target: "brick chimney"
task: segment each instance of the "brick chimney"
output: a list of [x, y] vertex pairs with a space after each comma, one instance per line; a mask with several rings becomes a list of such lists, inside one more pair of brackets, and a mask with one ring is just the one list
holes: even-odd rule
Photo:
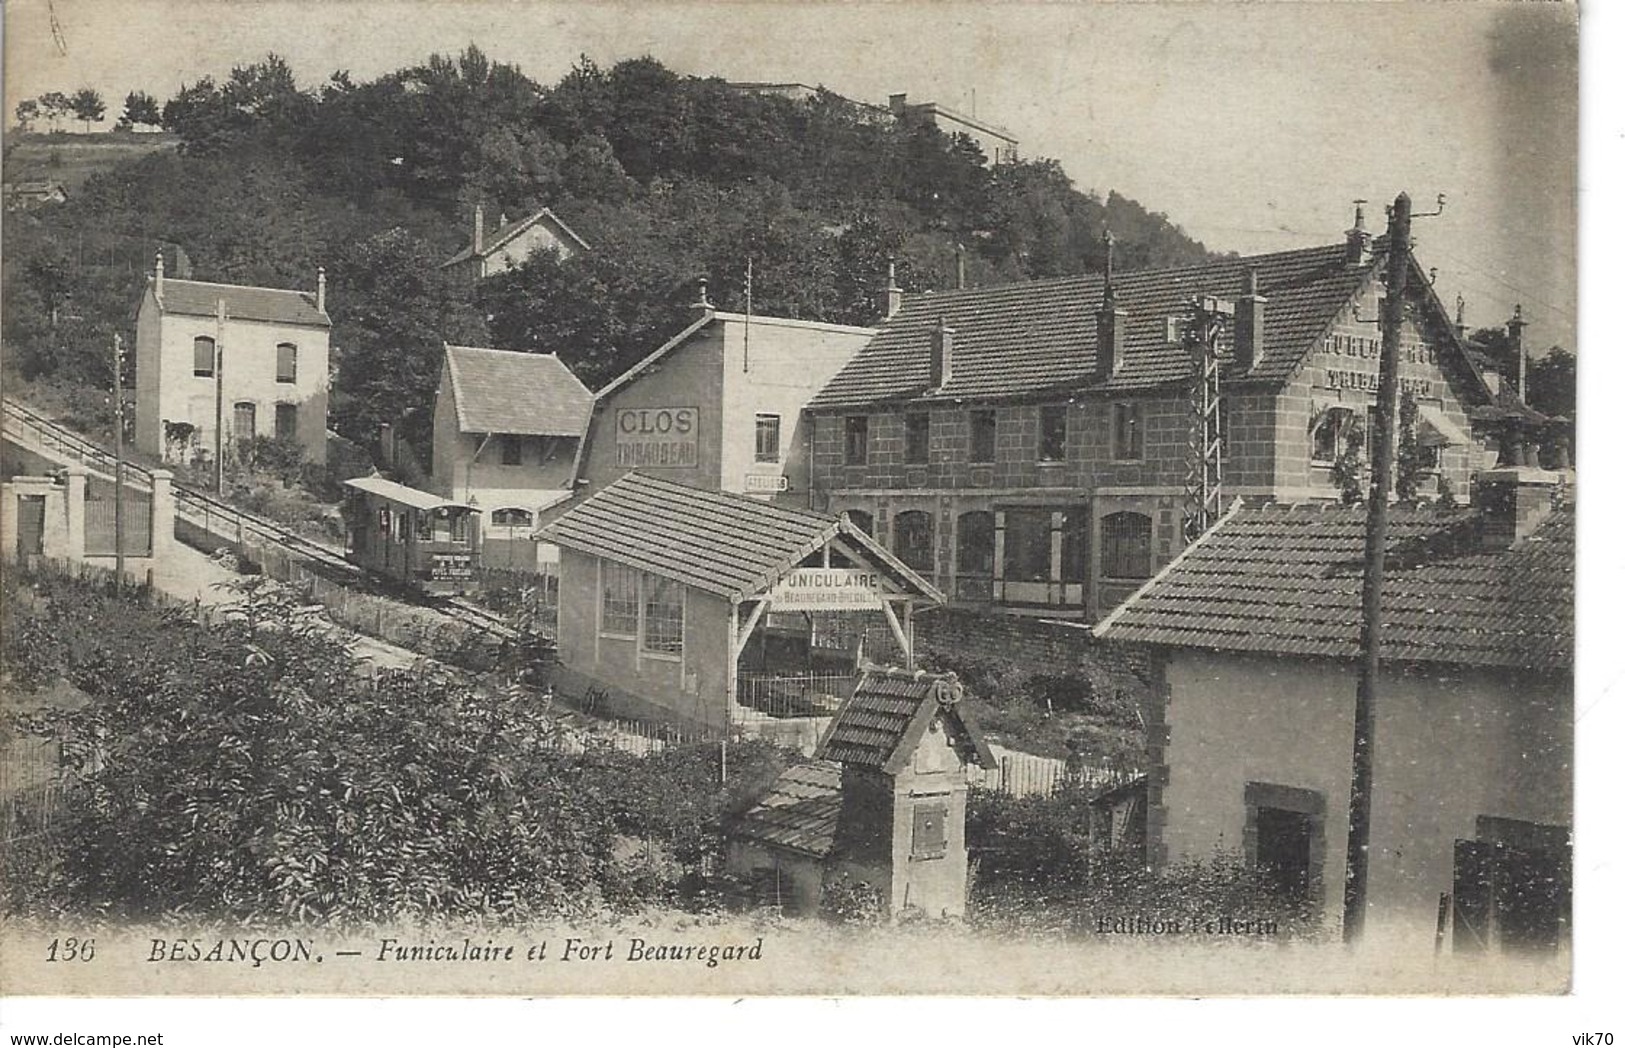
[[1346, 231], [1345, 264], [1348, 268], [1359, 268], [1370, 263], [1372, 255], [1372, 235], [1365, 229], [1364, 200], [1357, 200], [1353, 227]]
[[472, 251], [476, 256], [483, 251], [484, 241], [484, 215], [483, 204], [477, 204], [474, 210]]
[[897, 284], [895, 272], [895, 262], [888, 262], [888, 284], [885, 290], [886, 296], [885, 318], [890, 320], [902, 307], [903, 291]]
[[952, 376], [954, 329], [948, 325], [946, 317], [939, 317], [937, 326], [931, 333], [930, 389], [940, 389], [950, 381]]
[[326, 280], [325, 267], [318, 266], [316, 294], [316, 308], [318, 312], [325, 312]]
[[161, 298], [164, 292], [165, 264], [162, 250], [160, 248], [156, 253], [155, 259], [153, 283], [155, 294]]
[[1521, 304], [1516, 304], [1513, 315], [1506, 325], [1509, 347], [1516, 363], [1517, 391], [1519, 398], [1527, 400], [1527, 355], [1524, 348], [1523, 333], [1526, 326], [1523, 316]]
[[1250, 267], [1246, 275], [1243, 296], [1236, 302], [1234, 320], [1234, 352], [1236, 368], [1244, 371], [1256, 367], [1262, 361], [1267, 299], [1259, 294], [1258, 270]]
[[907, 98], [907, 93], [894, 93], [889, 95], [888, 102], [888, 106], [891, 112], [899, 115], [906, 111], [908, 107]]
[[1113, 254], [1115, 239], [1108, 231], [1104, 236], [1105, 256], [1104, 282], [1102, 304], [1096, 315], [1096, 377], [1100, 380], [1108, 379], [1120, 370], [1124, 361], [1126, 338], [1126, 314], [1118, 310], [1113, 282]]
[[1481, 506], [1480, 535], [1482, 546], [1487, 549], [1508, 549], [1527, 538], [1536, 531], [1552, 512], [1556, 494], [1562, 479], [1560, 474], [1529, 466], [1513, 466], [1484, 471], [1478, 475], [1477, 500]]

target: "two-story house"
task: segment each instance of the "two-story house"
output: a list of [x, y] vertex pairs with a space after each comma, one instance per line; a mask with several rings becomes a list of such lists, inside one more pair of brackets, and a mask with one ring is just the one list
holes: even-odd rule
[[223, 425], [221, 446], [227, 450], [255, 437], [273, 437], [297, 442], [310, 462], [326, 462], [329, 336], [325, 274], [318, 269], [315, 293], [165, 278], [163, 257], [160, 252], [137, 313], [136, 352], [136, 447], [165, 461], [183, 461], [214, 454], [217, 410]]
[[478, 506], [484, 515], [484, 561], [487, 566], [535, 571], [539, 558], [556, 560], [556, 552], [537, 548], [531, 537], [539, 512], [569, 497], [572, 470], [592, 406], [592, 394], [556, 355], [447, 345], [434, 409], [431, 489], [441, 495]]
[[475, 206], [471, 238], [467, 246], [441, 265], [441, 269], [447, 270], [464, 282], [473, 283], [524, 263], [538, 250], [553, 250], [563, 259], [589, 249], [589, 245], [549, 209], [545, 208], [510, 224], [504, 215], [495, 230], [487, 230], [483, 206]]
[[[1234, 318], [1219, 335], [1222, 493], [1331, 500], [1358, 461], [1374, 409], [1386, 247], [1357, 221], [1344, 243], [1180, 267], [940, 292], [911, 297], [807, 407], [813, 433], [813, 509], [846, 513], [962, 606], [1093, 621], [1129, 595], [1182, 548], [1186, 482], [1190, 458], [1194, 356], [1184, 337], [1190, 302], [1200, 295], [1234, 302]], [[1425, 275], [1414, 271], [1400, 357], [1402, 390], [1416, 407], [1413, 425], [1426, 486], [1465, 499], [1478, 452], [1468, 435], [1467, 409], [1490, 398]]]

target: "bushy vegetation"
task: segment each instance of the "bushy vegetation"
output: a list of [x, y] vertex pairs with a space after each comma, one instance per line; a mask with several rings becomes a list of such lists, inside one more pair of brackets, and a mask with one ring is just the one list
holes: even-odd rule
[[[742, 309], [747, 259], [753, 272], [752, 303], [757, 312], [836, 322], [871, 323], [880, 315], [889, 259], [907, 291], [951, 286], [961, 245], [970, 282], [984, 283], [1077, 273], [1100, 265], [1099, 236], [1110, 225], [1123, 269], [1200, 260], [1207, 253], [1167, 219], [1116, 193], [1079, 192], [1059, 163], [1044, 159], [987, 167], [974, 143], [825, 94], [801, 101], [737, 91], [719, 80], [680, 76], [648, 57], [601, 68], [587, 58], [551, 87], [471, 49], [358, 83], [341, 70], [317, 88], [299, 84], [277, 56], [187, 85], [162, 105], [159, 118], [180, 148], [134, 159], [88, 181], [65, 205], [6, 217], [4, 338], [24, 372], [105, 387], [110, 335], [127, 329], [157, 245], [167, 245], [173, 276], [311, 289], [319, 263], [327, 267], [337, 374], [331, 413], [339, 433], [369, 444], [380, 421], [394, 422], [423, 451], [442, 340], [560, 353], [591, 386], [601, 384], [661, 344], [687, 322], [699, 278], [710, 276], [711, 297], [721, 308]], [[477, 201], [491, 222], [549, 205], [593, 246], [565, 262], [545, 254], [475, 290], [450, 281], [437, 266], [467, 242]], [[136, 98], [131, 122], [150, 121], [153, 107]]]
[[89, 698], [80, 708], [39, 708], [20, 716], [22, 728], [60, 740], [68, 771], [67, 810], [55, 820], [48, 851], [7, 855], [8, 903], [13, 913], [120, 919], [223, 919], [241, 922], [375, 922], [418, 919], [519, 921], [595, 914], [703, 899], [721, 847], [720, 819], [785, 765], [786, 756], [766, 744], [730, 746], [728, 786], [719, 785], [717, 746], [677, 747], [645, 760], [594, 747], [575, 754], [552, 744], [559, 727], [548, 709], [524, 689], [481, 689], [429, 665], [364, 677], [337, 637], [263, 583], [244, 587], [233, 613], [210, 629], [89, 580], [8, 570], [0, 626], [8, 688], [22, 695], [60, 678]]

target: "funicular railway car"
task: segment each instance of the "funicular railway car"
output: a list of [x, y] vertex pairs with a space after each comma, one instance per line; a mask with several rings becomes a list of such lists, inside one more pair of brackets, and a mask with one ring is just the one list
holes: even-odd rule
[[347, 527], [346, 554], [349, 560], [376, 576], [384, 577], [426, 594], [461, 594], [471, 585], [479, 564], [480, 533], [478, 508], [378, 477], [363, 477], [345, 481], [346, 497], [343, 511]]

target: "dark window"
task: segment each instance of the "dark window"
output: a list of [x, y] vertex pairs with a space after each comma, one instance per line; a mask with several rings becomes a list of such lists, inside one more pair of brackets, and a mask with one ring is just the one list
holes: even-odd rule
[[532, 514], [524, 509], [512, 508], [505, 508], [494, 511], [490, 517], [492, 525], [498, 527], [529, 527], [532, 522]]
[[501, 464], [505, 466], [517, 466], [523, 464], [523, 437], [516, 435], [502, 435], [501, 440]]
[[1005, 512], [1003, 579], [1008, 582], [1048, 582], [1051, 578], [1051, 510], [1009, 510]]
[[911, 413], [905, 417], [905, 463], [910, 464], [925, 464], [929, 462], [930, 444], [930, 415], [926, 413]]
[[1105, 516], [1101, 521], [1101, 573], [1103, 577], [1118, 579], [1138, 579], [1149, 578], [1151, 574], [1151, 551], [1152, 521], [1147, 515], [1128, 511], [1122, 511]]
[[1325, 410], [1317, 420], [1311, 435], [1311, 461], [1318, 465], [1334, 465], [1344, 450], [1364, 449], [1369, 427], [1363, 425], [1354, 411], [1350, 408], [1334, 407]]
[[256, 405], [252, 402], [239, 402], [234, 405], [233, 412], [233, 435], [236, 440], [243, 441], [251, 440], [256, 435]]
[[970, 461], [977, 464], [992, 463], [995, 457], [997, 425], [996, 412], [990, 409], [971, 410], [969, 417], [970, 427]]
[[982, 577], [991, 577], [995, 554], [995, 519], [993, 513], [984, 511], [973, 511], [959, 515], [957, 532], [957, 569], [959, 574]]
[[214, 339], [206, 336], [199, 336], [194, 339], [194, 375], [198, 377], [214, 377], [216, 343]]
[[1061, 582], [1082, 582], [1086, 580], [1087, 570], [1087, 549], [1089, 525], [1089, 516], [1084, 509], [1062, 510], [1061, 535]]
[[780, 458], [780, 416], [771, 414], [756, 414], [755, 419], [755, 461], [761, 463], [777, 463]]
[[872, 536], [874, 532], [872, 514], [862, 510], [853, 509], [845, 511], [849, 521], [866, 534]]
[[868, 418], [864, 416], [852, 416], [845, 419], [845, 461], [847, 465], [863, 465], [867, 464], [868, 444]]
[[276, 346], [276, 382], [291, 383], [296, 381], [297, 373], [297, 347], [290, 343], [281, 343]]
[[1066, 454], [1067, 418], [1067, 407], [1063, 405], [1042, 407], [1040, 415], [1040, 440], [1039, 457], [1041, 461], [1051, 462], [1064, 461]]
[[1112, 454], [1114, 461], [1139, 461], [1143, 456], [1143, 437], [1138, 403], [1120, 402], [1113, 405]]
[[293, 440], [297, 438], [298, 432], [298, 410], [297, 405], [289, 403], [278, 403], [275, 407], [275, 436], [281, 440]]
[[1255, 808], [1256, 852], [1256, 866], [1269, 884], [1285, 898], [1300, 900], [1309, 898], [1313, 887], [1311, 851], [1315, 832], [1315, 818], [1309, 813], [1266, 807]]
[[416, 536], [419, 541], [432, 541], [434, 537], [434, 519], [428, 511], [420, 510], [413, 510], [416, 527]]
[[1572, 916], [1572, 857], [1568, 828], [1496, 817], [1479, 817], [1476, 839], [1455, 841], [1453, 897], [1453, 948], [1462, 951], [1479, 951], [1496, 946], [1509, 951], [1552, 951], [1568, 939]]
[[911, 858], [918, 860], [941, 858], [946, 854], [947, 836], [947, 806], [940, 803], [918, 804], [914, 810]]
[[906, 511], [896, 515], [893, 523], [894, 535], [893, 550], [904, 563], [915, 570], [928, 574], [934, 573], [934, 552], [933, 519], [930, 513], [922, 511]]

